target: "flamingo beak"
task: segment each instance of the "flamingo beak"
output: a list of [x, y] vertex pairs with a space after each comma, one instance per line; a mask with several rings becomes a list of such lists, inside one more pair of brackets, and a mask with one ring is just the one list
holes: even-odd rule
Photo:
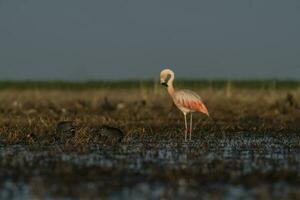
[[168, 84], [166, 82], [162, 82], [161, 85], [168, 87]]
[[170, 79], [170, 75], [169, 74], [166, 78], [162, 79], [161, 80], [161, 84], [164, 86], [168, 87], [168, 83]]

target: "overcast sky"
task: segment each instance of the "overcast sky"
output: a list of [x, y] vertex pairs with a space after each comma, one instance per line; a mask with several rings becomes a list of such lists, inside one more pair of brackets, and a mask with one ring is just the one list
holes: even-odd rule
[[186, 78], [287, 78], [300, 79], [300, 0], [145, 0], [0, 0], [0, 79], [49, 79], [72, 80], [107, 79], [127, 79], [156, 78], [162, 68], [168, 65], [176, 72], [177, 77]]

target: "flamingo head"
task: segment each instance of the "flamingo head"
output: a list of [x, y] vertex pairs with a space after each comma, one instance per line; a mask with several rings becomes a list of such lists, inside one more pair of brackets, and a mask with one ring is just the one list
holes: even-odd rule
[[174, 73], [173, 71], [169, 69], [164, 69], [166, 70], [162, 70], [160, 74], [160, 80], [161, 84], [167, 87], [168, 87], [170, 82], [174, 80]]

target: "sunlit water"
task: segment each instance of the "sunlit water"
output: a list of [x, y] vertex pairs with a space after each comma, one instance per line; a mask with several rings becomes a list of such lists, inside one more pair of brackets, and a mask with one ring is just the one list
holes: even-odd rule
[[[256, 172], [273, 174], [279, 171], [288, 171], [299, 175], [300, 169], [300, 157], [299, 136], [294, 134], [286, 137], [262, 136], [254, 136], [250, 134], [238, 135], [240, 136], [210, 137], [189, 142], [173, 141], [174, 140], [154, 142], [133, 140], [112, 146], [96, 144], [91, 145], [89, 153], [78, 154], [59, 151], [54, 146], [44, 147], [41, 151], [31, 150], [27, 147], [22, 145], [8, 146], [0, 146], [0, 173], [1, 177], [0, 184], [0, 199], [14, 199], [51, 198], [73, 199], [77, 197], [86, 198], [92, 198], [103, 197], [115, 199], [139, 199], [146, 198], [150, 199], [165, 198], [179, 199], [200, 197], [206, 199], [217, 197], [228, 199], [253, 199], [266, 193], [276, 198], [282, 198], [297, 194], [299, 188], [297, 183], [278, 178], [273, 182], [264, 182], [256, 186], [242, 182], [242, 177]], [[167, 178], [156, 177], [161, 173], [168, 173], [169, 170], [178, 172], [178, 178], [172, 178], [169, 183]], [[220, 173], [220, 178], [213, 178], [206, 181], [199, 180], [202, 176], [196, 177], [199, 171], [207, 175]], [[226, 177], [227, 173], [237, 177], [238, 181], [227, 181]], [[96, 173], [85, 178], [85, 173]], [[51, 153], [54, 147], [56, 149], [55, 153]], [[111, 173], [107, 175], [101, 173]]]

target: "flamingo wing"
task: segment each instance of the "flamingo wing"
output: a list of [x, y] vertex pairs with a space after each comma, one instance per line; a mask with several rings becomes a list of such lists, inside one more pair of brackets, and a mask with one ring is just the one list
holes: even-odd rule
[[201, 112], [207, 115], [209, 115], [208, 109], [207, 108], [203, 102], [200, 96], [196, 93], [190, 90], [179, 90], [174, 93], [174, 101], [176, 105], [183, 107], [192, 111], [196, 111]]

